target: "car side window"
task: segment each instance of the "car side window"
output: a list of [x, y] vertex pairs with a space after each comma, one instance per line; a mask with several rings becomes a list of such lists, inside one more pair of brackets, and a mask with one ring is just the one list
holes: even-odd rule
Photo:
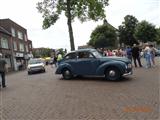
[[90, 58], [94, 58], [94, 56], [89, 52], [79, 52], [78, 55], [78, 59]]
[[94, 57], [90, 52], [89, 54], [89, 58], [94, 58]]
[[71, 59], [76, 59], [76, 53], [71, 53], [67, 55], [66, 55], [64, 59], [68, 59], [66, 60]]

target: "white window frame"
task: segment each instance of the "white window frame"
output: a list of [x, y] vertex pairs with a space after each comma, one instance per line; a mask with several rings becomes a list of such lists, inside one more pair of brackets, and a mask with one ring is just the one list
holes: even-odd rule
[[18, 38], [22, 40], [23, 40], [23, 33], [19, 31], [18, 32]]
[[29, 48], [32, 49], [32, 45], [30, 44], [29, 43]]
[[17, 36], [16, 35], [16, 32], [14, 28], [11, 28], [11, 32], [13, 37]]
[[9, 49], [8, 39], [4, 37], [1, 37], [1, 47], [7, 49]]
[[17, 42], [15, 41], [14, 40], [13, 45], [14, 50], [17, 50]]
[[23, 43], [19, 43], [19, 50], [22, 52], [24, 52], [24, 44]]

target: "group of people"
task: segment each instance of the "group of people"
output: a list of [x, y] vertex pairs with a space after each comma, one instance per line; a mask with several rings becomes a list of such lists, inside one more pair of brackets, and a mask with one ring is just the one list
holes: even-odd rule
[[153, 45], [146, 44], [145, 48], [144, 49], [144, 56], [146, 60], [146, 68], [150, 68], [152, 65], [154, 68], [155, 64], [155, 54], [157, 50], [158, 49], [155, 49]]
[[151, 44], [149, 45], [147, 42], [144, 46], [144, 48], [140, 49], [135, 43], [133, 47], [134, 48], [129, 47], [125, 50], [128, 52], [125, 52], [130, 54], [127, 54], [127, 58], [131, 59], [132, 61], [132, 57], [135, 65], [135, 67], [137, 67], [136, 60], [137, 60], [140, 67], [142, 67], [141, 61], [141, 57], [144, 57], [146, 62], [146, 63], [145, 67], [147, 68], [151, 68], [152, 66], [155, 67], [155, 54], [157, 49]]
[[[143, 48], [141, 48], [137, 45], [135, 44], [131, 47], [132, 46], [127, 46], [126, 49], [121, 49], [113, 50], [107, 49], [101, 50], [101, 53], [105, 56], [113, 56], [126, 57], [132, 61], [133, 59], [133, 62], [136, 68], [139, 65], [139, 67], [142, 67], [141, 58], [144, 57], [146, 62], [146, 63], [145, 67], [148, 68], [152, 67], [153, 66], [154, 68], [155, 64], [155, 54], [157, 49], [151, 44], [146, 43]], [[137, 64], [138, 61], [138, 65]]]
[[[144, 48], [137, 46], [139, 45], [133, 44], [133, 46], [128, 46], [124, 49], [125, 48], [121, 49], [120, 48], [115, 50], [107, 49], [97, 49], [99, 52], [105, 56], [113, 56], [126, 57], [132, 61], [133, 61], [135, 67], [142, 67], [141, 58], [144, 57], [146, 62], [146, 65], [143, 65], [147, 68], [149, 68], [153, 66], [154, 68], [155, 64], [155, 55], [157, 48], [156, 50], [152, 44], [150, 44], [146, 43], [143, 47]], [[56, 67], [58, 66], [58, 62], [62, 59], [62, 54], [56, 54], [58, 55], [54, 56], [53, 60]], [[138, 61], [138, 65], [137, 63]]]
[[53, 64], [54, 62], [55, 67], [57, 67], [59, 62], [63, 57], [62, 58], [62, 54], [59, 53], [52, 58], [53, 60]]

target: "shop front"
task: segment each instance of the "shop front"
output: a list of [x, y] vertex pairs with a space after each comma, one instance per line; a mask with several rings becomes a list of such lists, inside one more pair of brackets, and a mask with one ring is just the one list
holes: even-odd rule
[[21, 53], [17, 52], [15, 53], [14, 62], [15, 70], [18, 71], [26, 69], [26, 60], [24, 54], [25, 53]]
[[13, 59], [11, 58], [13, 58], [10, 50], [6, 50], [4, 49], [0, 51], [0, 52], [2, 55], [2, 56], [5, 60], [7, 64], [6, 65], [8, 73], [9, 72], [14, 70]]

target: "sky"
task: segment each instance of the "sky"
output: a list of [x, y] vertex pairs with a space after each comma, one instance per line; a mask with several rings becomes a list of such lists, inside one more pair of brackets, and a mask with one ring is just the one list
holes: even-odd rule
[[[12, 20], [23, 27], [27, 29], [28, 39], [32, 40], [33, 47], [35, 48], [42, 47], [46, 47], [55, 49], [60, 48], [65, 48], [70, 51], [69, 33], [68, 32], [67, 19], [62, 15], [58, 21], [52, 26], [48, 29], [44, 30], [42, 28], [42, 20], [43, 22], [42, 14], [40, 14], [36, 8], [36, 3], [41, 1], [43, 0], [0, 0], [0, 19], [3, 19], [8, 18]], [[109, 23], [113, 26], [117, 28], [118, 28], [119, 24], [120, 26], [124, 20], [125, 15], [132, 15], [136, 17], [139, 21], [145, 20], [151, 23], [157, 27], [160, 27], [160, 0], [109, 0], [109, 6], [106, 7], [106, 18]], [[75, 19], [75, 20], [72, 24], [76, 50], [78, 46], [85, 45], [89, 41], [90, 37], [90, 35], [97, 25], [101, 25], [104, 21], [93, 22], [95, 21], [89, 21], [82, 23], [77, 19]]]

